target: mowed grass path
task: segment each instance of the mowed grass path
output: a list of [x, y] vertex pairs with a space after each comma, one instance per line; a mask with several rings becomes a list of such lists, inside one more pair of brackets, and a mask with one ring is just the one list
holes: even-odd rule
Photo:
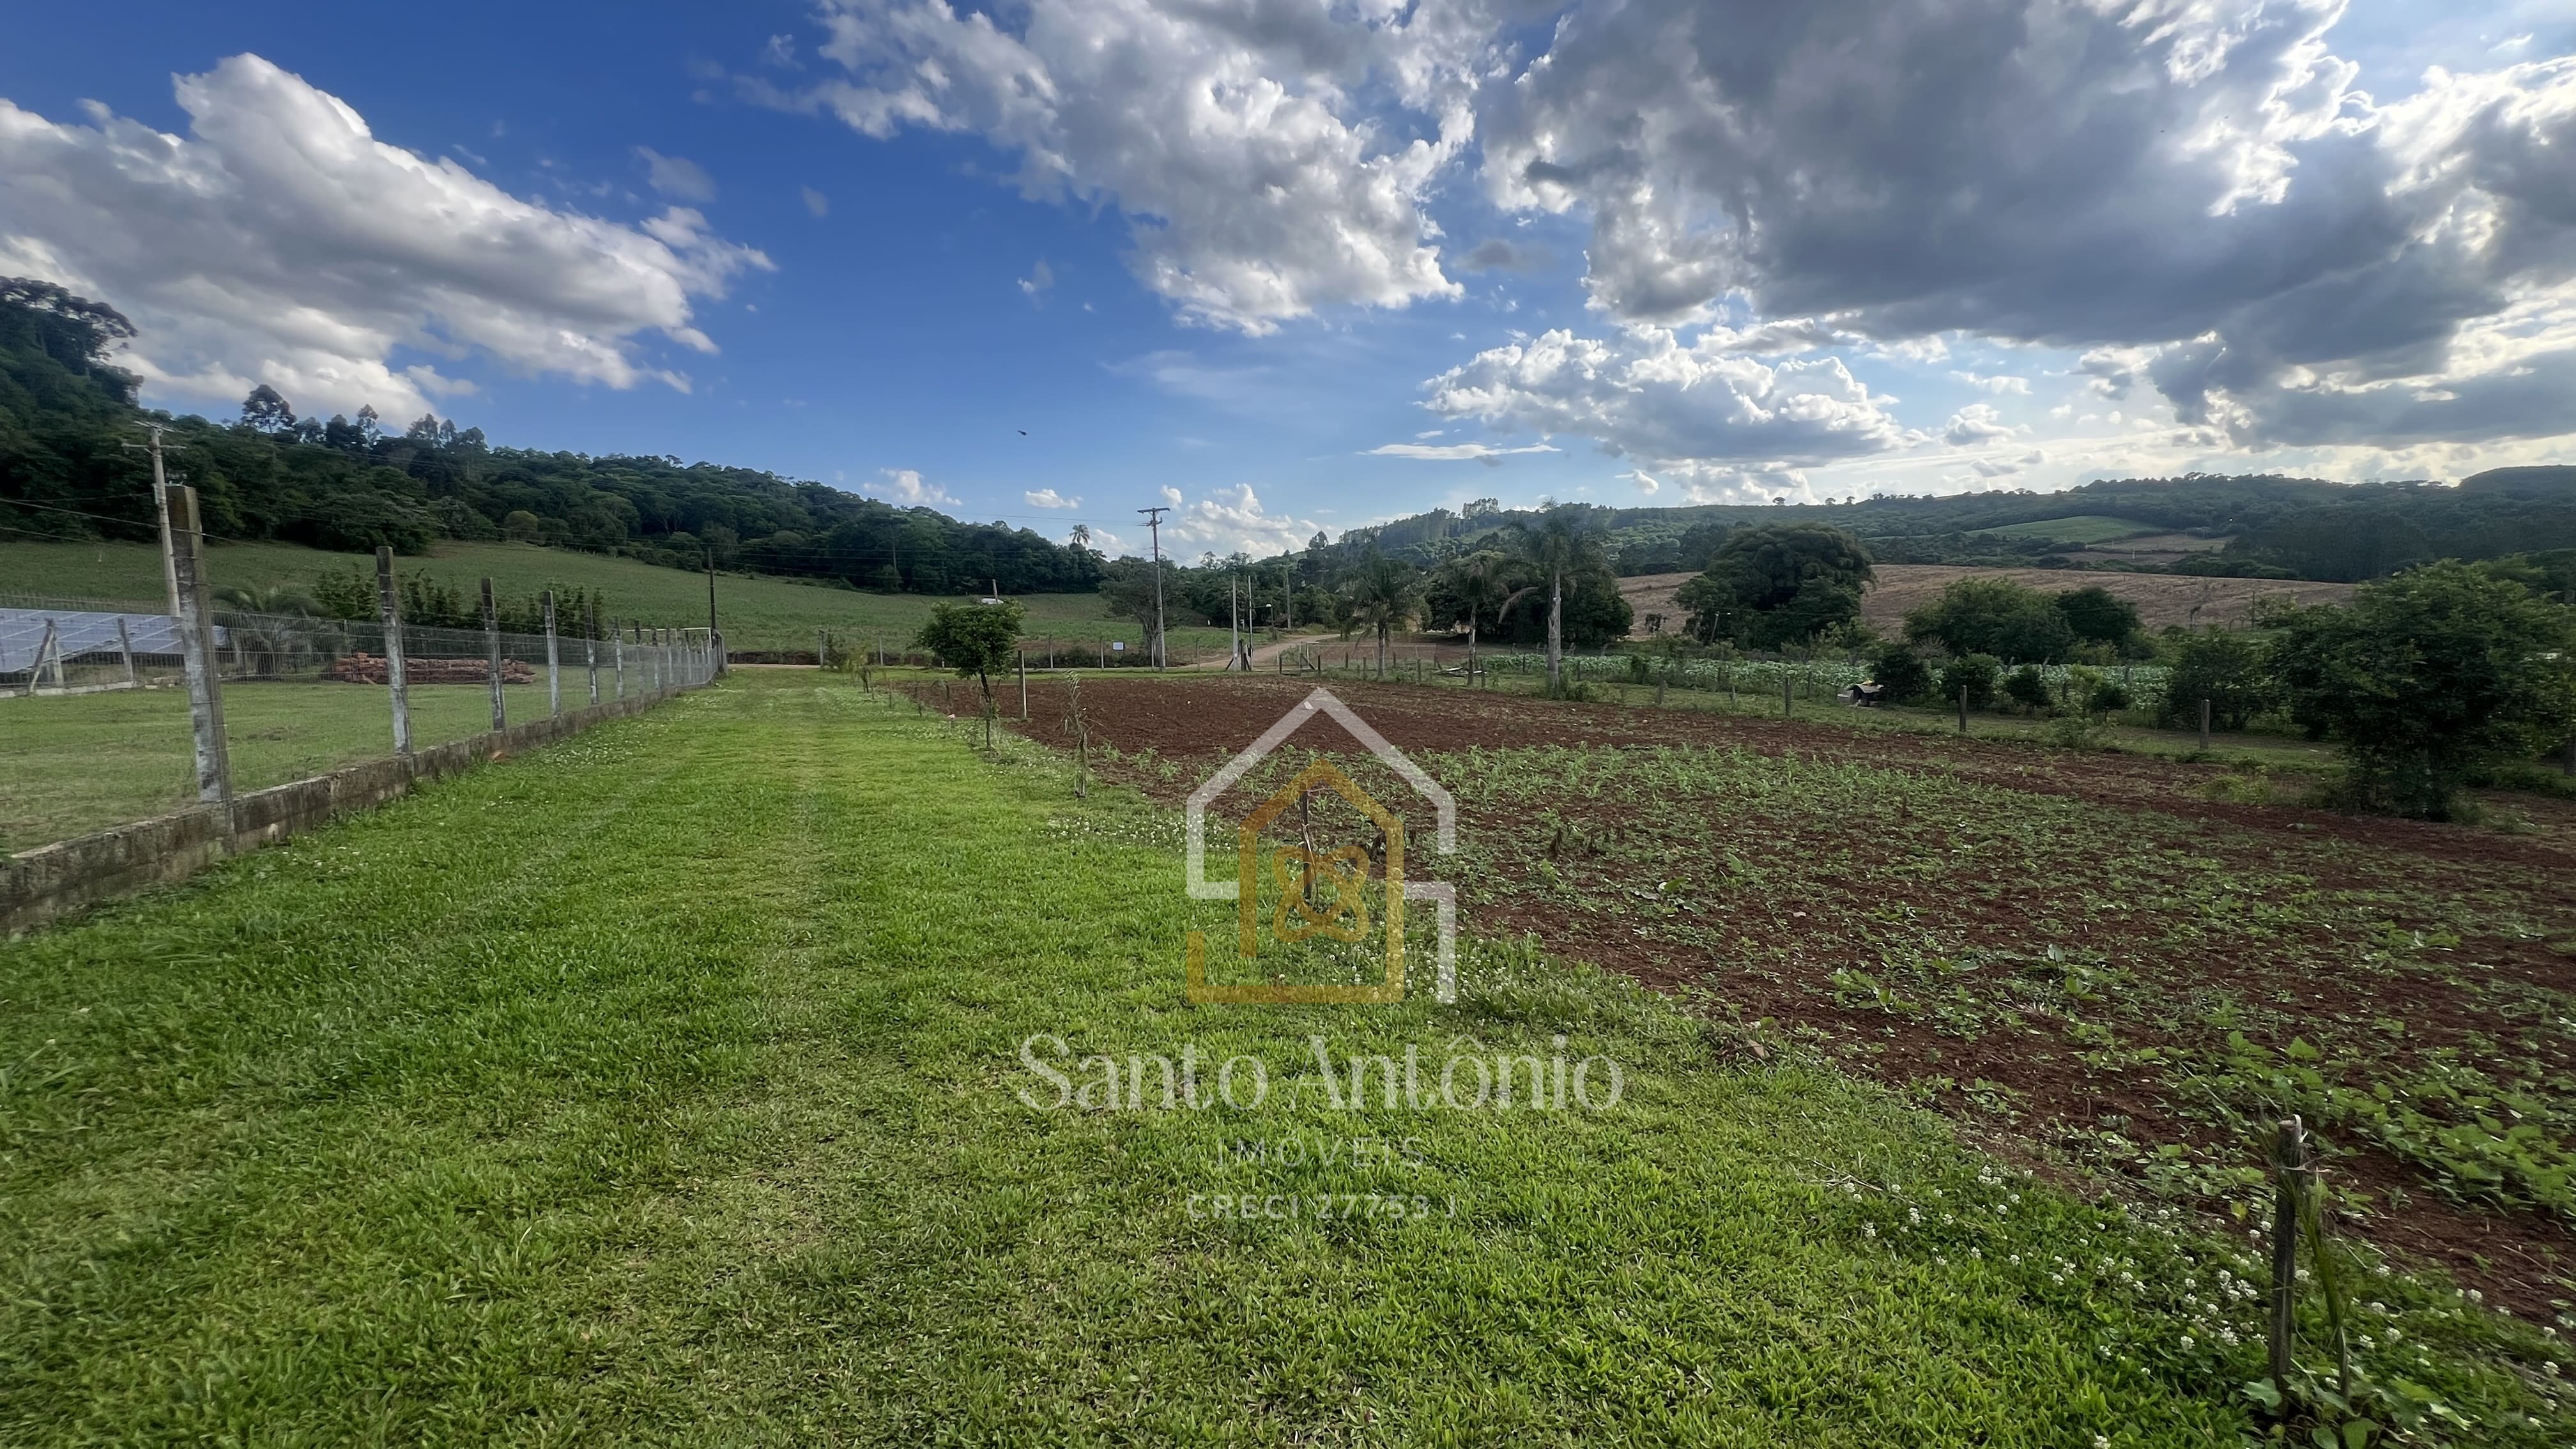
[[[2210, 1271], [2201, 1248], [1991, 1169], [1885, 1095], [1800, 1070], [1722, 1067], [1692, 1023], [1630, 988], [1493, 947], [1470, 949], [1458, 1007], [1189, 1008], [1180, 996], [1181, 868], [1136, 799], [1071, 800], [1058, 765], [1029, 751], [991, 764], [931, 723], [803, 675], [740, 680], [218, 870], [188, 887], [0, 948], [0, 1442], [1312, 1442], [2131, 1445], [2232, 1441], [2237, 1361], [2173, 1348], [2174, 1324], [2089, 1285], [2096, 1261], [2168, 1286]], [[1338, 1055], [1474, 1039], [1482, 1049], [1612, 1055], [1626, 1066], [1624, 1099], [1609, 1111], [1334, 1111], [1299, 1073], [1314, 1033]], [[1261, 1056], [1275, 1087], [1261, 1111], [1055, 1111], [1015, 1053], [1036, 1032], [1085, 1052]], [[1456, 1204], [1404, 1222], [1194, 1217], [1193, 1196], [1375, 1193]], [[2546, 1410], [2473, 1314], [2442, 1348], [2448, 1380], [2516, 1412]], [[1221, 1143], [1383, 1143], [1359, 1165], [1226, 1162]], [[2563, 1443], [2565, 1423], [2486, 1433], [2482, 1443]]]

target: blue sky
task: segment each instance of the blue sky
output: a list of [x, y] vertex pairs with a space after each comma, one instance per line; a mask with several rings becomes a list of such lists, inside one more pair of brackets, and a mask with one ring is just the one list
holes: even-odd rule
[[[445, 6], [437, 14], [315, 5], [52, 7], [0, 60], [0, 270], [51, 273], [135, 314], [152, 403], [225, 414], [248, 380], [274, 380], [302, 410], [434, 408], [509, 444], [741, 463], [1062, 533], [1076, 520], [1139, 543], [1134, 508], [1179, 496], [1182, 547], [1259, 547], [1476, 496], [1654, 503], [2025, 487], [2200, 468], [2451, 478], [2496, 463], [2572, 460], [2562, 385], [2576, 379], [2574, 6], [1908, 3], [1336, 4], [1050, 0], [961, 15], [902, 0], [802, 5]], [[354, 125], [419, 163], [349, 153]]]

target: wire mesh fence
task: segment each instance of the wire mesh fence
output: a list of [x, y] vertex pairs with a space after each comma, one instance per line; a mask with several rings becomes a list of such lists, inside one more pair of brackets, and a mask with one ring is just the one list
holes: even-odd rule
[[[390, 641], [383, 621], [250, 612], [217, 606], [211, 616], [210, 680], [220, 699], [221, 738], [235, 795], [409, 749], [416, 751], [600, 703], [653, 696], [710, 679], [719, 667], [708, 630], [561, 619], [553, 635], [404, 624]], [[180, 624], [157, 603], [0, 594], [0, 852], [11, 852], [183, 808], [201, 799], [197, 743]]]

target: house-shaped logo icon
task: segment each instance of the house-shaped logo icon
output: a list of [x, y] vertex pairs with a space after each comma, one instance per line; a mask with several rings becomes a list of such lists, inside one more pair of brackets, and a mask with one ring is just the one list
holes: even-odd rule
[[[1384, 807], [1329, 761], [1320, 757], [1252, 812], [1238, 830], [1237, 871], [1232, 879], [1209, 880], [1205, 867], [1206, 809], [1310, 720], [1326, 715], [1435, 808], [1437, 855], [1455, 854], [1456, 810], [1451, 795], [1329, 691], [1317, 688], [1189, 796], [1186, 807], [1188, 893], [1195, 900], [1232, 900], [1238, 903], [1238, 954], [1244, 961], [1257, 958], [1262, 830], [1314, 791], [1327, 789], [1343, 797], [1383, 835], [1385, 976], [1373, 984], [1210, 984], [1206, 978], [1206, 933], [1188, 933], [1187, 999], [1202, 1003], [1381, 1003], [1405, 997], [1404, 908], [1407, 901], [1433, 901], [1437, 920], [1435, 999], [1445, 1005], [1455, 1000], [1455, 889], [1451, 883], [1405, 879], [1406, 835], [1401, 816]], [[1270, 865], [1282, 888], [1272, 932], [1286, 944], [1317, 936], [1357, 942], [1371, 935], [1364, 884], [1376, 862], [1357, 846], [1319, 854], [1308, 845], [1272, 847]], [[1327, 901], [1314, 899], [1318, 884], [1330, 895]]]

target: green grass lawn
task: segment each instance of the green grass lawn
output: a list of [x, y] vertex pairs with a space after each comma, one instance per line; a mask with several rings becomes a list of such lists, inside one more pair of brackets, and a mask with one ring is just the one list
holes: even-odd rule
[[[1504, 945], [1466, 943], [1458, 1006], [1190, 1008], [1180, 992], [1184, 889], [1168, 816], [1117, 790], [1076, 801], [1061, 761], [1018, 743], [994, 763], [933, 720], [784, 671], [737, 680], [0, 950], [0, 1442], [58, 1442], [1479, 1443], [2194, 1445], [2234, 1441], [2255, 1359], [2243, 1249], [2059, 1194], [1960, 1147], [1937, 1119], [1821, 1069], [1722, 1058], [1697, 1022], [1638, 989]], [[1603, 1111], [1333, 1110], [1311, 1065], [1313, 1036], [1332, 1052], [1608, 1056], [1624, 1064], [1622, 1099]], [[2395, 1277], [2374, 1281], [2467, 1444], [2567, 1443], [2536, 1338]], [[1077, 1055], [1255, 1057], [1276, 1089], [1260, 1109], [1059, 1109], [1019, 1056], [1042, 1035]], [[1402, 1221], [1315, 1211], [1324, 1198], [1403, 1203]], [[1217, 1215], [1216, 1199], [1262, 1203], [1259, 1219]]]
[[[189, 704], [184, 689], [157, 688], [62, 697], [0, 697], [0, 770], [11, 786], [0, 798], [0, 855], [180, 809], [197, 799]], [[228, 750], [236, 792], [246, 793], [392, 753], [390, 706], [382, 688], [328, 683], [272, 684], [234, 682], [224, 688]], [[408, 690], [415, 745], [423, 747], [475, 735], [490, 728], [489, 692], [485, 685], [419, 685]], [[542, 718], [549, 707], [543, 683], [506, 687], [507, 711], [513, 721]], [[566, 708], [586, 702], [586, 681], [576, 673], [566, 679]]]
[[[523, 544], [443, 541], [429, 557], [397, 560], [402, 573], [435, 577], [470, 593], [485, 575], [505, 597], [528, 597], [549, 586], [588, 588], [603, 599], [603, 611], [661, 626], [704, 626], [707, 608], [705, 575], [626, 560]], [[875, 594], [807, 585], [770, 577], [722, 575], [718, 583], [719, 611], [730, 649], [812, 651], [818, 629], [831, 629], [858, 646], [883, 634], [888, 647], [899, 647], [926, 620], [936, 600], [928, 596]], [[164, 593], [158, 550], [145, 544], [0, 542], [0, 591], [111, 600], [153, 601]], [[239, 542], [209, 549], [209, 572], [217, 585], [249, 587], [307, 583], [327, 570], [354, 564], [372, 572], [372, 556], [332, 553], [289, 544]], [[1031, 637], [1087, 641], [1125, 640], [1131, 650], [1141, 647], [1142, 634], [1132, 621], [1109, 618], [1096, 594], [1025, 596]], [[1175, 626], [1169, 631], [1175, 656], [1224, 652], [1225, 630]]]
[[2036, 538], [2054, 542], [2077, 544], [2094, 544], [2165, 531], [2159, 526], [2113, 516], [2080, 515], [1977, 530], [1982, 535]]

